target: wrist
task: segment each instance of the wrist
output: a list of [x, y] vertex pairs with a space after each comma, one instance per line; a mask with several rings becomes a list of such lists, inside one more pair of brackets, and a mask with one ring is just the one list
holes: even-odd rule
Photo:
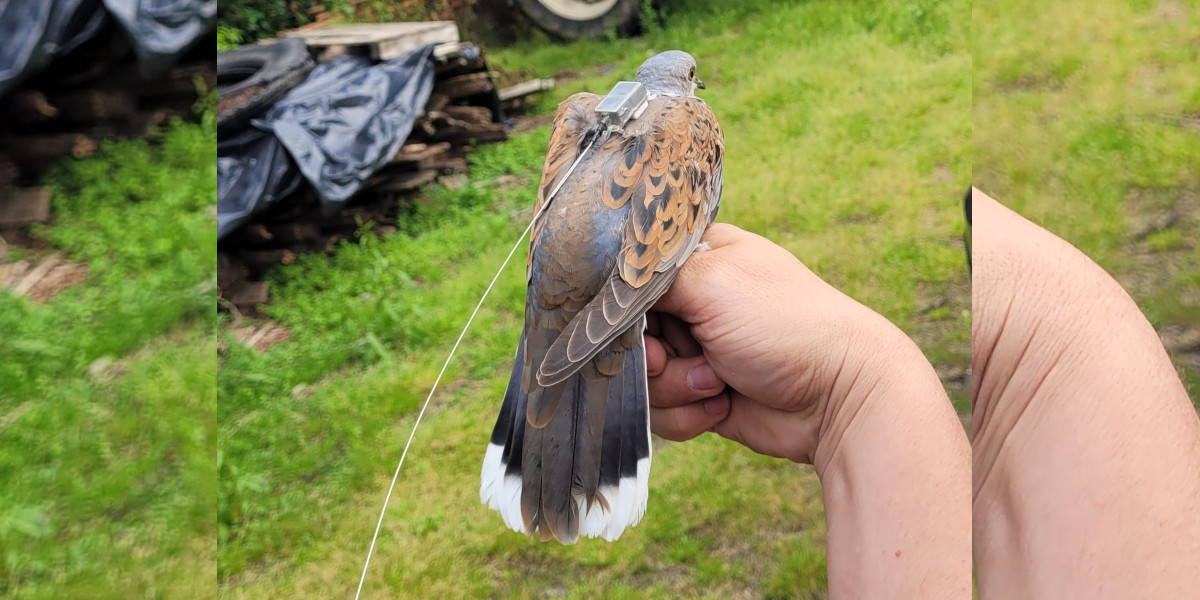
[[928, 413], [931, 403], [945, 403], [945, 392], [931, 366], [917, 347], [900, 329], [872, 311], [870, 319], [858, 319], [859, 326], [848, 330], [844, 341], [845, 351], [822, 401], [822, 411], [813, 460], [818, 475], [822, 476], [847, 445], [853, 446], [862, 442], [862, 432], [888, 424], [879, 420], [880, 415], [894, 412], [898, 405], [915, 404], [922, 410], [914, 412], [900, 411], [898, 425]]
[[832, 597], [870, 597], [971, 598], [971, 514], [970, 451], [963, 428], [931, 366], [913, 342], [889, 324], [892, 331], [877, 330], [871, 339], [852, 341], [856, 346], [872, 348], [870, 354], [857, 361], [857, 369], [844, 369], [836, 388], [842, 388], [840, 401], [830, 402], [817, 447], [815, 466], [822, 485], [829, 536], [829, 587]]

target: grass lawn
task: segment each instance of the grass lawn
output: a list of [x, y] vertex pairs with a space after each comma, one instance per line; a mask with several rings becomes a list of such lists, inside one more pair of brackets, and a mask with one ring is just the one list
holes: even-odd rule
[[980, 188], [1079, 247], [1118, 278], [1160, 332], [1172, 354], [1194, 401], [1200, 408], [1200, 228], [1200, 41], [1200, 3], [1194, 0], [1070, 1], [1049, 3], [1022, 0], [974, 4], [974, 180]]
[[137, 140], [105, 144], [96, 158], [63, 163], [45, 179], [52, 189], [56, 222], [38, 233], [49, 245], [88, 267], [87, 281], [64, 290], [43, 306], [0, 291], [0, 488], [0, 596], [7, 598], [167, 598], [216, 596], [211, 584], [216, 558], [214, 510], [217, 494], [214, 454], [216, 450], [216, 315], [215, 124], [174, 123], [154, 146]]
[[[544, 40], [488, 50], [495, 66], [534, 77], [558, 74], [565, 82], [541, 106], [544, 113], [576, 90], [605, 92], [653, 52], [680, 47], [696, 55], [705, 93], [726, 133], [725, 191], [720, 219], [774, 239], [844, 291], [893, 320], [919, 342], [945, 379], [960, 411], [967, 410], [966, 366], [969, 362], [969, 283], [961, 241], [960, 198], [971, 178], [969, 1], [804, 2], [677, 0], [643, 38], [554, 44]], [[222, 598], [327, 598], [352, 596], [387, 484], [420, 404], [473, 305], [529, 218], [549, 132], [544, 127], [474, 153], [470, 183], [458, 190], [435, 188], [398, 233], [343, 245], [334, 256], [307, 256], [274, 272], [270, 316], [291, 329], [294, 337], [261, 354], [231, 342], [218, 372], [218, 576]], [[683, 445], [657, 442], [647, 516], [615, 544], [589, 539], [571, 547], [535, 543], [507, 529], [478, 499], [480, 465], [499, 405], [521, 324], [525, 261], [513, 261], [464, 342], [415, 440], [386, 517], [363, 596], [540, 598], [825, 597], [824, 523], [819, 484], [811, 470], [759, 456], [711, 435]]]

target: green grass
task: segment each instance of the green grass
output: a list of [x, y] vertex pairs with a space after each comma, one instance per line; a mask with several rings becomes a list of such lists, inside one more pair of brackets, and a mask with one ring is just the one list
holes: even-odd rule
[[46, 178], [52, 190], [56, 222], [38, 232], [54, 247], [87, 266], [88, 280], [66, 289], [44, 306], [0, 291], [0, 481], [0, 596], [15, 598], [58, 598], [199, 597], [209, 591], [216, 551], [213, 507], [217, 496], [214, 462], [216, 425], [215, 310], [215, 127], [208, 119], [202, 124], [174, 123], [153, 147], [142, 140], [107, 143], [96, 158], [64, 163]]
[[[1194, 0], [1165, 0], [1132, 2], [977, 2], [974, 11], [974, 178], [982, 189], [1082, 249], [1123, 284], [1156, 327], [1171, 325], [1195, 328], [1200, 321], [1200, 299], [1195, 296], [1200, 259], [1200, 135], [1188, 120], [1200, 116], [1200, 84], [1195, 68], [1200, 60], [1200, 4]], [[1194, 401], [1200, 407], [1200, 368], [1195, 355], [1175, 357]], [[1147, 224], [1172, 211], [1181, 216], [1173, 226], [1147, 234]]]
[[[709, 101], [726, 132], [725, 190], [720, 219], [771, 237], [841, 289], [890, 318], [920, 341], [936, 364], [968, 364], [969, 300], [958, 201], [970, 178], [970, 84], [966, 2], [725, 2], [682, 0], [671, 3], [645, 38], [553, 44], [543, 40], [488, 51], [493, 64], [510, 73], [543, 76], [569, 71], [578, 73], [540, 104], [543, 113], [575, 90], [605, 91], [654, 51], [683, 47], [697, 57]], [[395, 234], [345, 244], [332, 256], [310, 256], [274, 272], [270, 316], [291, 329], [294, 337], [261, 354], [231, 343], [218, 374], [220, 471], [218, 576], [223, 597], [342, 597], [353, 593], [386, 487], [419, 406], [475, 302], [529, 218], [549, 131], [542, 129], [474, 153], [470, 181], [462, 190], [430, 189], [430, 201]], [[824, 526], [819, 484], [811, 470], [751, 454], [738, 445], [712, 437], [657, 448], [647, 517], [617, 543], [589, 540], [570, 547], [535, 543], [512, 532], [477, 500], [480, 462], [499, 404], [522, 319], [524, 247], [500, 280], [460, 350], [418, 433], [385, 518], [364, 595], [513, 598], [825, 597]], [[497, 184], [500, 175], [515, 175], [517, 184]], [[945, 295], [945, 307], [923, 312]], [[965, 392], [954, 391], [961, 409]]]

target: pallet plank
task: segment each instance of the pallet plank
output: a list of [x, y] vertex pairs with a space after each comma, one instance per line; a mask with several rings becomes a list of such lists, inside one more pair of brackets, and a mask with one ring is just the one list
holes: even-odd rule
[[309, 47], [321, 49], [335, 47], [334, 51], [319, 51], [318, 55], [323, 60], [353, 51], [356, 46], [368, 47], [372, 59], [384, 61], [390, 60], [414, 48], [429, 44], [451, 44], [460, 42], [457, 24], [452, 21], [431, 21], [429, 22], [332, 25], [304, 30], [292, 30], [279, 33], [280, 37], [295, 37], [303, 39]]
[[545, 91], [553, 90], [556, 85], [555, 79], [536, 79], [516, 84], [502, 89], [498, 91], [498, 95], [501, 101], [506, 101]]

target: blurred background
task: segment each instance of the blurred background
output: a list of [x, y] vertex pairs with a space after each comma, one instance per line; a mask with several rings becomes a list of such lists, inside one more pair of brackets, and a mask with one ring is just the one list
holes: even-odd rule
[[0, 266], [0, 598], [65, 598], [194, 597], [197, 590], [211, 589], [216, 550], [216, 335], [216, 136], [215, 1], [192, 0], [163, 3], [114, 0], [18, 0], [0, 3]]
[[[507, 251], [530, 220], [553, 112], [559, 102], [578, 90], [604, 94], [654, 52], [678, 48], [692, 53], [726, 137], [725, 188], [720, 218], [782, 244], [828, 281], [900, 325], [926, 351], [965, 421], [969, 412], [969, 280], [963, 248], [961, 198], [971, 180], [970, 2], [909, 0], [815, 2], [682, 0], [666, 2], [546, 2], [559, 16], [604, 13], [581, 20], [600, 37], [571, 38], [581, 25], [539, 23], [528, 2], [222, 2], [218, 18], [219, 57], [221, 186], [219, 427], [218, 574], [221, 597], [345, 598], [354, 591], [387, 484], [419, 408], [456, 336]], [[656, 441], [649, 508], [643, 521], [614, 544], [590, 539], [570, 547], [535, 543], [512, 531], [478, 500], [480, 465], [507, 379], [523, 313], [524, 266], [510, 264], [466, 338], [418, 431], [383, 524], [363, 596], [541, 598], [826, 597], [825, 528], [818, 482], [811, 469], [759, 456], [711, 435], [683, 445]], [[397, 115], [375, 126], [379, 113]]]
[[1083, 250], [1122, 284], [1158, 331], [1196, 405], [1200, 406], [1200, 201], [1200, 45], [1200, 4], [1192, 0], [1151, 0], [1139, 2], [975, 2], [973, 26], [974, 86], [974, 183], [985, 192]]

